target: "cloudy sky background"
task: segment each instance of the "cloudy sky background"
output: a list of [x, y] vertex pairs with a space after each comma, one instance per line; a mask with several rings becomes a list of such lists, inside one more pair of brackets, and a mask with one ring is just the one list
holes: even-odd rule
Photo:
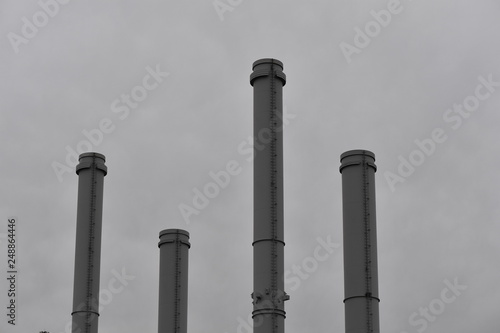
[[[386, 10], [390, 1], [220, 1], [232, 9], [218, 14], [212, 1], [71, 1], [56, 8], [45, 23], [38, 2], [6, 0], [0, 3], [0, 58], [1, 84], [0, 145], [1, 162], [0, 227], [2, 277], [0, 331], [12, 333], [47, 331], [62, 333], [71, 318], [77, 193], [77, 176], [66, 161], [69, 150], [85, 147], [83, 131], [92, 131], [105, 122], [108, 131], [90, 149], [105, 154], [109, 171], [105, 179], [101, 287], [105, 287], [118, 271], [134, 277], [101, 311], [100, 332], [157, 332], [158, 234], [161, 229], [182, 228], [191, 232], [189, 284], [189, 332], [247, 333], [241, 322], [248, 321], [252, 308], [252, 165], [238, 149], [252, 134], [252, 88], [248, 82], [254, 60], [270, 57], [282, 60], [287, 78], [283, 101], [290, 119], [284, 133], [285, 184], [285, 266], [288, 271], [313, 257], [319, 238], [342, 244], [341, 179], [339, 157], [346, 150], [362, 148], [376, 153], [377, 205], [381, 331], [388, 333], [441, 332], [498, 332], [500, 228], [498, 155], [500, 86], [485, 88], [478, 77], [500, 83], [500, 47], [498, 43], [500, 5], [494, 0], [402, 1], [388, 23], [348, 60], [340, 48], [341, 42], [355, 46], [356, 27], [362, 30], [375, 18], [370, 12]], [[344, 332], [342, 249], [338, 248], [298, 283], [287, 283], [286, 332]], [[7, 324], [6, 247], [7, 217], [18, 217], [18, 290], [16, 327]], [[192, 205], [194, 191], [212, 181], [208, 173], [222, 170], [234, 159], [243, 170], [197, 215], [191, 215], [188, 223], [179, 212], [179, 204]], [[409, 317], [422, 320], [419, 309], [440, 304], [443, 291], [455, 280], [466, 288], [431, 321], [410, 325]], [[149, 69], [169, 73], [127, 114], [120, 96], [139, 90]], [[402, 158], [425, 156], [414, 172], [391, 184], [385, 177], [397, 174]], [[466, 118], [446, 110], [473, 99], [478, 88], [484, 98]], [[441, 139], [429, 155], [421, 154], [415, 140], [428, 140], [437, 128]], [[42, 20], [37, 32], [23, 38], [23, 26], [34, 17]]]

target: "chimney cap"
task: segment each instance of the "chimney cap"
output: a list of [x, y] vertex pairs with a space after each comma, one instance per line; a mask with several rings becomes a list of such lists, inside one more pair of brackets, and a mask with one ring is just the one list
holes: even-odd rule
[[159, 236], [160, 240], [158, 244], [158, 247], [166, 243], [171, 243], [176, 241], [176, 239], [181, 243], [187, 245], [189, 249], [190, 247], [189, 236], [189, 232], [186, 231], [181, 229], [167, 229], [160, 231]]
[[343, 153], [340, 157], [341, 167], [340, 165], [339, 170], [342, 174], [342, 170], [346, 167], [360, 164], [365, 163], [376, 171], [377, 169], [375, 163], [375, 155], [373, 152], [366, 150], [359, 149], [355, 150], [350, 150]]
[[159, 237], [165, 236], [163, 235], [174, 234], [182, 234], [188, 237], [189, 239], [189, 232], [185, 230], [181, 229], [165, 229], [161, 231], [160, 230]]
[[79, 155], [79, 160], [86, 157], [94, 157], [101, 158], [105, 163], [105, 156], [102, 154], [95, 152], [87, 152]]
[[341, 153], [340, 159], [342, 162], [342, 159], [349, 156], [358, 155], [363, 156], [363, 155], [372, 157], [375, 161], [375, 155], [373, 152], [366, 150], [361, 149], [357, 149], [355, 150], [351, 150], [347, 151], [342, 154]]
[[105, 164], [105, 156], [102, 154], [94, 152], [87, 152], [79, 155], [79, 162], [77, 166], [76, 164], [75, 171], [78, 176], [81, 170], [91, 168], [93, 164], [95, 165], [96, 169], [98, 169], [104, 172], [104, 176], [108, 175], [107, 174], [107, 167]]
[[280, 61], [276, 59], [272, 58], [264, 58], [257, 60], [253, 63], [252, 68], [254, 70], [256, 66], [263, 64], [272, 64], [279, 65], [283, 71], [284, 68], [283, 63]]
[[[269, 58], [264, 58], [258, 60], [254, 62], [252, 67], [253, 71], [250, 76], [250, 84], [253, 86], [254, 81], [256, 78], [269, 76], [271, 73], [270, 71], [273, 67], [274, 76], [281, 80], [283, 87], [286, 83], [286, 76], [283, 72], [283, 63], [277, 59]], [[274, 65], [280, 66], [277, 68], [272, 66]]]

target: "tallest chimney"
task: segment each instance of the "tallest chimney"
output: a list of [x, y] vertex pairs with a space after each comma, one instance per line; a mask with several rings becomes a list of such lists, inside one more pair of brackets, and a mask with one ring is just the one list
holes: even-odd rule
[[250, 82], [254, 89], [254, 239], [253, 243], [254, 261], [254, 290], [252, 294], [253, 304], [253, 319], [254, 333], [284, 333], [284, 321], [285, 317], [284, 302], [288, 297], [284, 291], [284, 257], [283, 188], [283, 131], [282, 116], [283, 112], [282, 97], [282, 89], [286, 82], [286, 75], [282, 72], [283, 64], [275, 59], [260, 59], [253, 63], [253, 72], [250, 77]]
[[372, 152], [364, 150], [351, 150], [342, 154], [340, 170], [342, 177], [343, 227], [344, 258], [345, 328], [345, 333], [379, 333], [379, 306], [377, 256], [377, 249], [375, 201], [375, 175], [376, 169], [375, 156]]
[[79, 156], [79, 163], [76, 167], [76, 172], [79, 177], [78, 190], [76, 243], [72, 323], [72, 333], [98, 333], [100, 265], [101, 239], [103, 200], [103, 191], [104, 177], [107, 173], [104, 155], [97, 153], [84, 153]]

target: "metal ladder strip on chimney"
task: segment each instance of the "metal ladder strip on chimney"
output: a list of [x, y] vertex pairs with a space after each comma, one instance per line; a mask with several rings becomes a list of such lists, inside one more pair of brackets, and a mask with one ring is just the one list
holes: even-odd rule
[[272, 238], [271, 249], [271, 295], [273, 306], [272, 320], [273, 332], [274, 333], [278, 330], [277, 315], [275, 312], [277, 305], [278, 290], [277, 289], [278, 280], [277, 263], [277, 231], [278, 207], [277, 168], [277, 156], [276, 147], [277, 143], [276, 132], [277, 119], [276, 114], [276, 107], [275, 72], [273, 63], [271, 63], [270, 72], [270, 122], [269, 126], [271, 134], [270, 151], [270, 172], [271, 182], [270, 186], [271, 192], [271, 234]]
[[180, 297], [179, 293], [180, 285], [180, 277], [181, 273], [180, 270], [181, 262], [180, 249], [181, 243], [179, 238], [179, 234], [177, 231], [175, 241], [175, 274], [174, 309], [174, 333], [180, 332], [179, 322], [180, 308]]
[[369, 197], [369, 186], [368, 169], [369, 167], [366, 161], [366, 155], [364, 150], [363, 152], [362, 168], [363, 190], [363, 206], [364, 214], [363, 212], [364, 224], [365, 252], [365, 280], [366, 292], [365, 296], [366, 298], [367, 328], [367, 332], [373, 332], [373, 323], [372, 300], [372, 291], [371, 286], [372, 282], [371, 259], [371, 240], [370, 215], [369, 210], [370, 206]]
[[[95, 156], [93, 156], [92, 163], [90, 168], [91, 176], [90, 206], [89, 227], [88, 259], [87, 276], [86, 314], [85, 333], [88, 333], [90, 330], [90, 326], [91, 320], [90, 316], [93, 311], [91, 307], [92, 306], [93, 286], [93, 279], [94, 269], [93, 262], [94, 254], [95, 232], [95, 214], [96, 206], [95, 208], [96, 198], [96, 165]], [[96, 301], [98, 305], [98, 297]]]

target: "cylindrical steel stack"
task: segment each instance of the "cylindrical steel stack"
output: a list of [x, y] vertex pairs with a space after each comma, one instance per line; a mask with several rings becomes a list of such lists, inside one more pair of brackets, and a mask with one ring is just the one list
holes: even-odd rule
[[286, 82], [286, 75], [282, 72], [283, 64], [275, 59], [260, 59], [253, 63], [253, 72], [250, 77], [250, 82], [254, 89], [254, 238], [253, 244], [254, 260], [254, 290], [252, 294], [253, 302], [253, 315], [254, 333], [284, 333], [284, 322], [285, 316], [284, 301], [289, 298], [284, 291], [284, 256], [283, 187], [283, 122], [282, 89]]
[[340, 170], [342, 177], [343, 225], [344, 259], [345, 319], [345, 333], [379, 333], [379, 306], [377, 256], [376, 220], [375, 201], [375, 175], [376, 169], [375, 156], [372, 152], [364, 150], [351, 150], [342, 154]]
[[159, 236], [160, 240], [158, 244], [160, 251], [159, 299], [158, 328], [158, 333], [187, 333], [187, 312], [188, 290], [188, 252], [190, 247], [189, 234], [187, 231], [179, 229], [167, 229], [160, 232]]
[[100, 262], [103, 198], [103, 191], [104, 177], [107, 173], [104, 154], [92, 153], [84, 153], [79, 156], [79, 163], [76, 167], [76, 172], [79, 177], [78, 192], [76, 246], [72, 322], [72, 333], [98, 333]]

